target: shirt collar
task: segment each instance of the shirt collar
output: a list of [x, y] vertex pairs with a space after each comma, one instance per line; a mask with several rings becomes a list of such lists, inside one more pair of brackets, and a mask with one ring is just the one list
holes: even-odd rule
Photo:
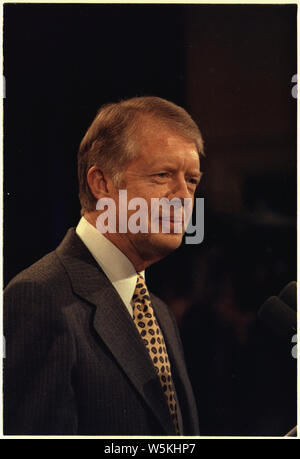
[[[77, 225], [76, 232], [111, 282], [130, 312], [132, 314], [130, 303], [135, 290], [137, 278], [137, 273], [133, 265], [126, 255], [102, 234], [91, 224], [83, 217], [82, 217]], [[144, 271], [140, 273], [145, 277]]]

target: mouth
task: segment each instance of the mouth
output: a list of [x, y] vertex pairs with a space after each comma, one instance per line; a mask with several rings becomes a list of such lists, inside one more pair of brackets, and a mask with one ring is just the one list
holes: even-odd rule
[[163, 223], [177, 224], [184, 225], [184, 219], [180, 217], [168, 216], [170, 217], [164, 217], [160, 216], [156, 221], [160, 221], [158, 222]]
[[[159, 221], [160, 228], [160, 232], [172, 234], [182, 235], [185, 232], [184, 227], [184, 223], [182, 219], [176, 219], [172, 217], [168, 218], [159, 217], [158, 221]], [[167, 227], [164, 226], [167, 225]]]
[[163, 218], [161, 217], [160, 216], [159, 221], [163, 222], [167, 222], [174, 223], [183, 224], [183, 220], [181, 219], [175, 219], [171, 217], [172, 218]]

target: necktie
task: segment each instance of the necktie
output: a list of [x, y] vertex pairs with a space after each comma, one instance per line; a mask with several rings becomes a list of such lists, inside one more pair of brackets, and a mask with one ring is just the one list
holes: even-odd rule
[[160, 380], [161, 385], [166, 397], [171, 416], [175, 427], [176, 433], [179, 434], [179, 430], [178, 426], [176, 402], [172, 379], [170, 364], [164, 339], [158, 323], [155, 317], [154, 311], [151, 303], [149, 293], [142, 275], [138, 273], [136, 288], [132, 299], [133, 301], [133, 319], [152, 360], [157, 374]]

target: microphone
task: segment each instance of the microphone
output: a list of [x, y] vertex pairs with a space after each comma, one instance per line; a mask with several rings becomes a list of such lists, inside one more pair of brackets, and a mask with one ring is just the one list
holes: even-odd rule
[[[296, 306], [296, 282], [291, 282], [280, 292], [279, 297], [273, 296], [267, 299], [258, 311], [258, 317], [260, 321], [280, 339], [286, 342], [291, 343], [292, 336], [296, 334], [297, 330], [297, 319]], [[288, 306], [289, 303], [292, 307]]]
[[297, 309], [297, 282], [293, 281], [291, 282], [285, 286], [278, 296], [284, 302], [294, 310], [296, 311]]
[[[272, 331], [275, 336], [290, 346], [292, 342], [292, 338], [297, 332], [297, 286], [296, 282], [291, 282], [285, 286], [278, 296], [273, 296], [267, 299], [258, 311], [258, 317], [259, 319], [265, 327]], [[285, 437], [297, 437], [297, 426], [296, 426], [283, 436]]]

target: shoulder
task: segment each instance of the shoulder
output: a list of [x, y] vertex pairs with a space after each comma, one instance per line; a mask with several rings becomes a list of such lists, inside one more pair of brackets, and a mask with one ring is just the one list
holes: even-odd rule
[[[59, 248], [63, 249], [73, 232], [69, 230], [66, 236], [58, 248], [54, 251], [52, 251], [30, 266], [19, 273], [9, 282], [4, 291], [3, 303], [4, 315], [6, 322], [10, 322], [9, 318], [15, 322], [19, 322], [27, 318], [34, 318], [42, 316], [45, 319], [51, 319], [52, 315], [58, 316], [58, 310], [62, 310], [72, 295], [71, 283], [67, 272], [59, 254]], [[72, 253], [72, 247], [65, 252]]]
[[70, 328], [68, 312], [68, 307], [72, 302], [73, 298], [71, 286], [66, 272], [55, 252], [51, 252], [13, 278], [4, 291], [3, 304], [3, 327], [8, 368], [16, 366], [23, 367], [18, 357], [23, 355], [25, 360], [33, 365], [40, 365], [52, 348], [58, 350], [57, 343], [62, 343], [59, 352], [63, 352], [63, 345], [69, 345], [68, 349], [73, 352], [73, 334]]
[[4, 299], [7, 295], [11, 295], [14, 291], [18, 291], [21, 294], [24, 290], [41, 289], [51, 292], [51, 290], [61, 279], [61, 278], [66, 276], [63, 268], [55, 252], [53, 251], [43, 257], [32, 265], [22, 271], [18, 274], [9, 282], [4, 291]]
[[62, 288], [67, 285], [68, 276], [60, 256], [61, 252], [68, 254], [72, 254], [72, 246], [70, 247], [70, 241], [72, 238], [76, 239], [75, 232], [70, 229], [61, 243], [56, 250], [52, 251], [30, 266], [19, 273], [9, 282], [4, 291], [4, 298], [8, 295], [10, 295], [14, 292], [24, 289], [28, 291], [37, 289], [52, 293], [56, 290]]

